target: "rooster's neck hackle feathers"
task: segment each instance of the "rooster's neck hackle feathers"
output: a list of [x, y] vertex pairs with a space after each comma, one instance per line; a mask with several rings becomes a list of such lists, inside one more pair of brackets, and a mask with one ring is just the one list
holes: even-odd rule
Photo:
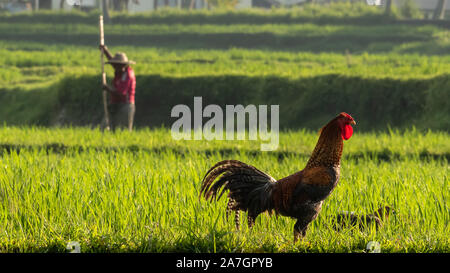
[[320, 130], [320, 136], [315, 148], [305, 168], [311, 168], [319, 166], [330, 167], [339, 167], [343, 149], [343, 140], [341, 134], [341, 130], [338, 123], [337, 119], [332, 120]]

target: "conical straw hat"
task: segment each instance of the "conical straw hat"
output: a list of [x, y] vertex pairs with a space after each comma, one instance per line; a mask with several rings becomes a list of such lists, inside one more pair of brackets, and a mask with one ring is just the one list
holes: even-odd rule
[[135, 62], [128, 59], [125, 53], [121, 52], [117, 52], [114, 57], [110, 59], [107, 63], [114, 64], [135, 64]]

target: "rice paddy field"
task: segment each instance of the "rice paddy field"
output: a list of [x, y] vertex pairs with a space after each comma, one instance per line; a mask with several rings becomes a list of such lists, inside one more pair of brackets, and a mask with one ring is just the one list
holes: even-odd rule
[[[69, 109], [78, 108], [86, 116], [95, 116], [101, 107], [101, 94], [89, 101], [90, 108], [81, 102], [82, 94], [96, 94], [100, 82], [97, 19], [98, 14], [45, 12], [28, 14], [4, 15], [0, 17], [0, 134], [0, 252], [66, 252], [67, 243], [78, 242], [84, 252], [365, 252], [367, 243], [376, 240], [384, 253], [450, 252], [449, 204], [450, 116], [448, 81], [450, 38], [447, 23], [403, 21], [396, 17], [386, 19], [379, 9], [359, 5], [337, 4], [328, 9], [310, 6], [300, 9], [183, 12], [165, 10], [149, 14], [112, 14], [113, 24], [105, 24], [106, 42], [112, 52], [124, 51], [137, 63], [134, 67], [138, 79], [137, 100], [137, 127], [135, 131], [102, 132], [96, 124], [71, 121], [62, 125], [58, 118]], [[329, 99], [320, 89], [345, 80], [349, 107], [338, 111], [349, 111], [357, 122], [353, 137], [345, 143], [341, 166], [341, 179], [303, 240], [293, 244], [293, 219], [262, 214], [250, 230], [242, 218], [240, 231], [235, 230], [233, 220], [225, 217], [226, 199], [211, 203], [199, 198], [200, 183], [207, 170], [217, 162], [226, 159], [236, 159], [252, 165], [278, 179], [299, 171], [304, 167], [318, 139], [318, 130], [338, 113], [333, 108], [347, 105], [345, 100], [330, 99], [333, 103], [300, 105], [300, 100], [315, 97]], [[138, 116], [147, 103], [170, 121], [171, 106], [186, 102], [168, 94], [178, 91], [188, 96], [219, 81], [207, 101], [221, 100], [220, 90], [251, 87], [253, 91], [268, 87], [276, 90], [282, 86], [310, 85], [307, 93], [297, 101], [283, 95], [295, 94], [297, 89], [273, 91], [280, 97], [281, 120], [287, 120], [296, 107], [304, 107], [312, 115], [292, 128], [283, 123], [277, 151], [261, 152], [259, 141], [200, 141], [173, 140], [169, 123], [147, 123]], [[333, 219], [340, 211], [352, 211], [359, 214], [372, 213], [382, 205], [389, 205], [396, 210], [378, 230], [372, 227], [333, 229]], [[385, 88], [395, 95], [379, 104], [370, 92], [361, 93], [369, 85], [373, 92]], [[368, 106], [356, 107], [362, 99], [375, 100]], [[168, 95], [155, 98], [145, 95], [155, 93]], [[113, 76], [113, 68], [107, 68], [108, 80]], [[397, 110], [382, 114], [387, 108]], [[242, 86], [233, 83], [238, 77]]]
[[[242, 218], [241, 230], [235, 231], [234, 221], [225, 217], [226, 199], [213, 204], [199, 198], [199, 185], [206, 171], [216, 162], [225, 159], [238, 159], [258, 167], [276, 178], [281, 178], [302, 169], [306, 163], [318, 137], [316, 133], [304, 131], [283, 132], [280, 136], [280, 148], [273, 152], [260, 152], [258, 141], [173, 141], [167, 129], [144, 129], [133, 132], [119, 131], [113, 134], [86, 128], [51, 129], [4, 127], [0, 129], [2, 154], [0, 161], [0, 248], [2, 252], [64, 252], [68, 242], [77, 241], [84, 252], [363, 252], [368, 241], [379, 241], [383, 252], [449, 252], [448, 184], [450, 141], [448, 134], [430, 132], [423, 134], [416, 131], [381, 133], [356, 133], [345, 143], [340, 183], [326, 202], [319, 217], [313, 222], [305, 239], [293, 245], [292, 228], [295, 220], [262, 214], [250, 231]], [[388, 205], [396, 209], [396, 214], [391, 216], [378, 231], [374, 228], [359, 229], [350, 227], [337, 231], [332, 228], [333, 219], [339, 211], [352, 211], [363, 214], [372, 212], [382, 205]]]

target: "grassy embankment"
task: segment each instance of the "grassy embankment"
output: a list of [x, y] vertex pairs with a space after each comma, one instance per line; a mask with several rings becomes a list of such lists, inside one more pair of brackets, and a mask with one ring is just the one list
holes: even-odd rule
[[[450, 59], [446, 54], [450, 46], [448, 27], [444, 24], [414, 23], [384, 16], [381, 10], [357, 5], [337, 5], [328, 9], [317, 10], [313, 7], [291, 10], [224, 12], [225, 11], [188, 13], [179, 11], [113, 16], [113, 24], [105, 25], [106, 41], [112, 51], [124, 51], [137, 63], [134, 67], [138, 78], [136, 126], [150, 126], [171, 125], [170, 110], [176, 103], [192, 104], [193, 95], [203, 95], [205, 104], [280, 104], [280, 124], [282, 128], [316, 128], [324, 122], [330, 112], [348, 111], [359, 118], [362, 130], [386, 129], [388, 125], [401, 128], [410, 128], [412, 124], [421, 129], [448, 130], [450, 111], [448, 100], [448, 74]], [[99, 63], [97, 18], [95, 14], [79, 14], [37, 13], [39, 14], [3, 16], [0, 21], [0, 57], [1, 100], [0, 115], [3, 121], [13, 125], [27, 124], [50, 125], [58, 124], [97, 125], [101, 117], [101, 97], [99, 89]], [[108, 67], [108, 78], [112, 78], [112, 69]]]

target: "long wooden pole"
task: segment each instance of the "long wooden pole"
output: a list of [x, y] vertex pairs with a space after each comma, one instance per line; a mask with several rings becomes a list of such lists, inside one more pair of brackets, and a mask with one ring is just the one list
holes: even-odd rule
[[[105, 128], [106, 130], [110, 130], [109, 114], [108, 110], [107, 101], [107, 91], [103, 89], [103, 103], [105, 122]], [[102, 48], [101, 55], [101, 60], [102, 80], [102, 84], [106, 86], [106, 75], [104, 67], [105, 64], [104, 59], [104, 52]], [[101, 14], [99, 19], [100, 37], [100, 45], [104, 46], [104, 34], [103, 21], [103, 17]]]

